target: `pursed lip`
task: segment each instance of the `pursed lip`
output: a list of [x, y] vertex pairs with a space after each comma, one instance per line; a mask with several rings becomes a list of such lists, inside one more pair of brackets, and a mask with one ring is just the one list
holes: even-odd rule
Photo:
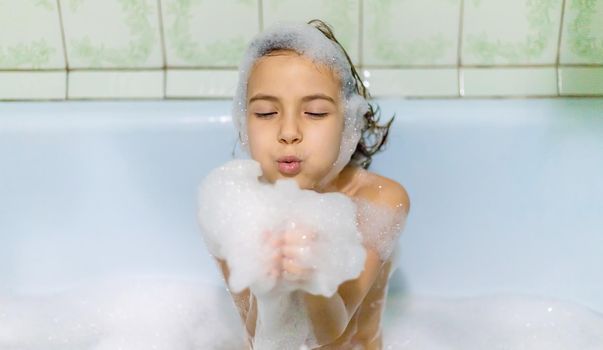
[[278, 169], [281, 174], [288, 176], [294, 176], [301, 172], [301, 166], [302, 160], [296, 156], [292, 155], [282, 156], [277, 159]]
[[277, 159], [278, 162], [301, 162], [301, 158], [300, 160], [298, 157], [291, 155], [287, 155], [289, 156], [284, 156]]

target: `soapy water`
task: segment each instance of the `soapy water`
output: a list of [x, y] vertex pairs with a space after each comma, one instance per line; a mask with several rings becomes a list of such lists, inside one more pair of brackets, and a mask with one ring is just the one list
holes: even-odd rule
[[384, 341], [384, 349], [424, 349], [428, 350], [443, 349], [453, 349], [476, 350], [480, 349], [499, 350], [568, 350], [573, 349], [588, 350], [603, 349], [603, 315], [578, 304], [549, 297], [505, 294], [476, 297], [454, 298], [419, 297], [409, 298], [390, 298], [385, 314]]
[[125, 349], [129, 350], [156, 349], [216, 349], [220, 350], [241, 349], [243, 329], [224, 289], [191, 281], [163, 278], [133, 277], [129, 279], [123, 278], [92, 283], [58, 293], [45, 295], [10, 297], [0, 297], [0, 349], [7, 350], [59, 350], [82, 349], [105, 350]]
[[[225, 288], [196, 281], [165, 277], [133, 277], [92, 283], [53, 294], [15, 297], [0, 296], [0, 350], [106, 350], [113, 349], [136, 350], [140, 349], [177, 350], [245, 350], [243, 326], [230, 296]], [[603, 348], [603, 315], [572, 302], [542, 297], [506, 294], [479, 297], [449, 298], [401, 295], [388, 295], [383, 322], [383, 349], [428, 350], [479, 350], [488, 349], [521, 350], [565, 350], [569, 349], [592, 350]]]

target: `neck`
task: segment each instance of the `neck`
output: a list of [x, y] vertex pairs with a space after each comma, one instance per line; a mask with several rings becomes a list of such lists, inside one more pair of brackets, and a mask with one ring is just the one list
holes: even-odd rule
[[341, 192], [346, 194], [350, 194], [354, 188], [356, 176], [358, 170], [357, 166], [347, 164], [342, 170], [332, 181], [322, 188], [316, 191], [322, 193], [337, 192]]

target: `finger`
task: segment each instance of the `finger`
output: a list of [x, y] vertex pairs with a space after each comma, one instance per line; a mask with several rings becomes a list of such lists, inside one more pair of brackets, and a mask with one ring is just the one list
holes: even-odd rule
[[266, 244], [268, 244], [274, 247], [279, 247], [282, 243], [282, 238], [280, 235], [276, 235], [273, 231], [269, 230], [265, 229], [267, 230], [262, 230], [261, 237], [262, 242]]
[[274, 253], [270, 255], [267, 262], [268, 266], [267, 265], [268, 275], [271, 277], [278, 277], [280, 273], [282, 262], [281, 264], [282, 256], [279, 252], [274, 252]]
[[283, 246], [282, 251], [283, 254], [285, 258], [296, 259], [300, 258], [304, 258], [308, 255], [310, 248], [309, 246], [305, 245], [290, 245], [286, 246]]
[[274, 234], [274, 232], [267, 230], [263, 230], [265, 231], [262, 231], [261, 237], [263, 244], [265, 244], [271, 247], [279, 247], [282, 243], [282, 239], [283, 238], [278, 235]]
[[283, 236], [285, 244], [290, 245], [295, 245], [308, 244], [308, 243], [316, 240], [317, 236], [316, 232], [308, 230], [290, 230], [285, 232]]
[[271, 252], [267, 252], [264, 258], [265, 265], [266, 264], [269, 268], [274, 267], [279, 267], [280, 265], [280, 261], [282, 258], [282, 254], [278, 251], [269, 251]]
[[283, 262], [283, 272], [304, 278], [311, 274], [313, 270], [313, 268], [307, 268], [302, 266], [298, 264], [292, 259], [284, 259]]
[[272, 268], [269, 273], [269, 276], [272, 278], [278, 278], [279, 276], [279, 269], [275, 268]]
[[304, 282], [310, 279], [311, 275], [307, 272], [301, 273], [292, 273], [288, 271], [283, 271], [281, 275], [283, 279], [293, 282]]
[[273, 247], [278, 248], [282, 246], [284, 242], [283, 237], [279, 236], [274, 236], [271, 241], [271, 243]]
[[283, 279], [284, 279], [291, 282], [299, 282], [300, 280], [300, 278], [298, 276], [287, 271], [283, 271], [282, 275]]
[[276, 266], [276, 265], [280, 264], [281, 258], [282, 260], [282, 255], [279, 251], [275, 252], [271, 255], [271, 260], [272, 264]]

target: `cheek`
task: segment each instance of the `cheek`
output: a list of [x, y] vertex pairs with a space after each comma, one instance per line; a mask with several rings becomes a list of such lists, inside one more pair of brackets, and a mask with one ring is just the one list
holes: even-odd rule
[[257, 159], [257, 157], [265, 153], [266, 141], [268, 137], [266, 134], [266, 129], [259, 127], [256, 123], [248, 122], [247, 127], [248, 137], [249, 143], [249, 147], [253, 157]]
[[306, 135], [311, 139], [311, 143], [316, 146], [315, 149], [319, 149], [323, 152], [330, 154], [338, 153], [342, 135], [342, 126], [335, 123], [328, 125], [324, 125], [318, 128], [314, 129], [310, 135]]
[[247, 126], [247, 132], [248, 138], [250, 143], [253, 144], [257, 141], [255, 140], [259, 140], [260, 138], [258, 134], [260, 130], [253, 126], [255, 125], [251, 124], [248, 123]]

